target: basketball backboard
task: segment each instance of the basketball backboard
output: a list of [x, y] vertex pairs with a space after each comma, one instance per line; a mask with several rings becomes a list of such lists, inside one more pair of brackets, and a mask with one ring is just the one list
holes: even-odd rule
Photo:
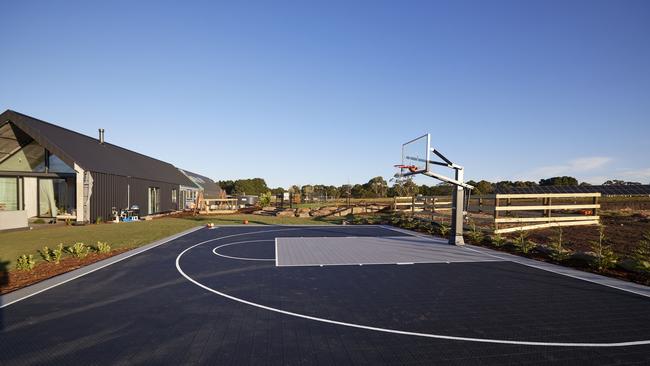
[[431, 154], [430, 141], [430, 134], [425, 134], [402, 145], [402, 166], [410, 168], [402, 168], [404, 169], [408, 169], [410, 173], [421, 173], [429, 170], [430, 152]]

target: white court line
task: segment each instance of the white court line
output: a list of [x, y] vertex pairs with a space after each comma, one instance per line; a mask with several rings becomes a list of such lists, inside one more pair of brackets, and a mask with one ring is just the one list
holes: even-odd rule
[[275, 246], [275, 265], [277, 268], [279, 264], [278, 249], [278, 244], [277, 237], [274, 238]]
[[[202, 226], [196, 228], [190, 229], [178, 234], [173, 235], [158, 242], [151, 243], [148, 248], [146, 245], [139, 248], [132, 249], [130, 254], [120, 258], [114, 258], [120, 256], [119, 254], [112, 258], [110, 257], [106, 259], [107, 263], [97, 268], [87, 271], [83, 271], [84, 267], [79, 268], [80, 274], [59, 282], [35, 292], [4, 304], [0, 305], [0, 309], [11, 305], [59, 286], [107, 267], [114, 264], [149, 250], [197, 231], [203, 228]], [[66, 276], [65, 272], [59, 276]], [[39, 285], [37, 283], [33, 285]], [[87, 265], [92, 266], [93, 264]], [[7, 296], [7, 294], [2, 296]]]
[[180, 259], [187, 252], [194, 248], [207, 243], [224, 239], [246, 235], [291, 230], [301, 230], [300, 229], [283, 229], [253, 232], [236, 234], [204, 241], [191, 246], [182, 251], [176, 258], [176, 267], [179, 273], [189, 281], [205, 290], [240, 303], [266, 310], [299, 318], [348, 327], [394, 334], [423, 337], [428, 338], [496, 344], [523, 345], [530, 346], [565, 347], [588, 347], [592, 348], [615, 347], [624, 347], [646, 345], [650, 345], [650, 340], [607, 343], [575, 343], [553, 342], [525, 341], [464, 337], [436, 334], [412, 332], [357, 324], [338, 321], [306, 315], [271, 307], [236, 297], [213, 289], [193, 279], [183, 271], [180, 265]]
[[[650, 298], [650, 292], [642, 292], [631, 289], [618, 286], [603, 281], [617, 280], [608, 277], [604, 277], [600, 280], [591, 279], [584, 277], [583, 272], [569, 267], [564, 267], [544, 262], [540, 262], [541, 265], [533, 264], [537, 261], [523, 257], [519, 257], [512, 254], [508, 254], [498, 255], [502, 254], [489, 248], [477, 247], [482, 250], [475, 249], [473, 245], [465, 244], [462, 248], [498, 259], [549, 272], [568, 277], [630, 293]], [[420, 234], [403, 229], [382, 225], [387, 229], [411, 235], [412, 236], [430, 240], [439, 243], [441, 239]], [[597, 275], [589, 272], [584, 272], [585, 275]], [[566, 273], [569, 271], [576, 272], [576, 274]], [[499, 254], [492, 254], [491, 252], [499, 253]], [[556, 270], [554, 267], [562, 268]], [[632, 283], [630, 285], [636, 285]]]
[[215, 247], [213, 250], [213, 253], [218, 256], [230, 259], [242, 260], [251, 261], [275, 261], [277, 258], [252, 258], [242, 257], [230, 256], [223, 254], [219, 253], [217, 250], [224, 247], [239, 244], [259, 242], [270, 242], [275, 240], [268, 240], [261, 240], [243, 241], [230, 243]]
[[[403, 265], [426, 264], [439, 264], [462, 263], [481, 263], [474, 260], [470, 260], [460, 261], [459, 260], [453, 261], [446, 260], [442, 261], [402, 262], [368, 262], [360, 263], [356, 262], [344, 263], [323, 263], [291, 264], [283, 264], [276, 267], [315, 267], [338, 266], [363, 266], [386, 265]], [[483, 261], [481, 262], [493, 263], [499, 261], [494, 261]]]

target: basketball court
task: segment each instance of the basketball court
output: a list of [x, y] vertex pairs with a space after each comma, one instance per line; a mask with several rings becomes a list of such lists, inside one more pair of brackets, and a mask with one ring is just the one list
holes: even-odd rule
[[650, 289], [613, 280], [594, 278], [579, 279], [555, 266], [542, 269], [516, 262], [502, 253], [470, 246], [451, 246], [444, 241], [385, 226], [241, 226], [202, 229], [29, 297], [3, 305], [0, 357], [1, 364], [132, 364], [143, 363], [280, 364], [498, 364], [538, 364], [551, 362], [601, 364], [650, 363]]

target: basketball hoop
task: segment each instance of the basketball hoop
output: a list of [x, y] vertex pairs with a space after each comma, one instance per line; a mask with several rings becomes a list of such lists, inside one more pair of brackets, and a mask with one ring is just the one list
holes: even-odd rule
[[406, 165], [398, 164], [393, 166], [401, 170], [406, 169], [410, 171], [408, 172], [414, 173], [418, 171], [418, 167], [414, 165]]

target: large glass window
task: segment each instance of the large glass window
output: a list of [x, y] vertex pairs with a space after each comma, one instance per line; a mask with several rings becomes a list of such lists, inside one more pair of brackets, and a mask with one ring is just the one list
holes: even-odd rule
[[48, 159], [48, 170], [49, 172], [58, 173], [75, 173], [74, 169], [69, 166], [59, 158], [53, 154], [49, 154]]
[[14, 211], [19, 210], [19, 193], [18, 178], [12, 177], [0, 177], [0, 211]]
[[32, 142], [4, 158], [4, 161], [0, 161], [0, 170], [5, 171], [37, 172], [45, 172], [45, 149], [33, 140]]
[[75, 209], [76, 191], [74, 178], [69, 178], [65, 179], [39, 179], [39, 216], [44, 217], [53, 217], [65, 215], [75, 216]]

